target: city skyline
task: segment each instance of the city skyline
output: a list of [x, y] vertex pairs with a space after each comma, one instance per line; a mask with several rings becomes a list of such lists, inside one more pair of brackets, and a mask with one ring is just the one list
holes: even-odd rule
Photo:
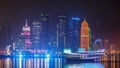
[[[22, 1], [18, 2], [16, 1], [12, 2], [8, 2], [4, 1], [0, 2], [0, 11], [1, 9], [0, 16], [0, 24], [6, 23], [7, 22], [11, 24], [13, 29], [15, 29], [15, 28], [19, 30], [21, 29], [21, 25], [22, 27], [26, 18], [28, 19], [29, 24], [31, 24], [34, 19], [38, 19], [39, 21], [40, 13], [41, 12], [48, 12], [50, 14], [51, 22], [50, 26], [51, 30], [55, 31], [55, 29], [53, 29], [53, 25], [54, 27], [57, 23], [56, 20], [58, 15], [61, 14], [66, 14], [68, 16], [79, 16], [81, 19], [82, 22], [84, 16], [85, 18], [86, 16], [87, 21], [89, 21], [90, 26], [93, 31], [97, 35], [102, 37], [106, 39], [108, 39], [114, 43], [119, 43], [120, 38], [119, 33], [120, 35], [119, 24], [119, 17], [120, 19], [119, 12], [119, 6], [117, 2], [113, 1], [103, 1], [105, 2], [99, 1], [81, 1], [75, 0], [77, 1], [59, 1], [59, 3], [56, 1], [33, 1]], [[16, 24], [20, 24], [19, 26]]]
[[77, 68], [90, 68], [88, 67], [97, 68], [120, 68], [120, 15], [120, 5], [119, 1], [113, 0], [9, 0], [5, 1], [7, 0], [2, 1], [0, 0], [0, 68]]

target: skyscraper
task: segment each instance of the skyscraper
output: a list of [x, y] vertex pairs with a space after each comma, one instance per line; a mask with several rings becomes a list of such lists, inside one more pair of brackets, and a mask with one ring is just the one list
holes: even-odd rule
[[31, 30], [27, 23], [27, 19], [24, 27], [23, 25], [21, 36], [22, 35], [23, 36], [25, 43], [25, 49], [30, 48], [31, 47], [31, 43], [30, 36], [31, 36], [30, 32]]
[[72, 51], [72, 52], [76, 52], [78, 48], [80, 43], [79, 40], [80, 36], [79, 38], [80, 31], [79, 27], [80, 29], [80, 18], [76, 17], [72, 17], [70, 20], [69, 25], [69, 30], [68, 28], [69, 33], [68, 40], [68, 44]]
[[59, 51], [63, 51], [64, 48], [67, 48], [66, 44], [67, 42], [66, 43], [66, 39], [67, 25], [67, 19], [65, 15], [59, 15], [59, 23], [57, 23], [57, 47]]
[[90, 39], [89, 28], [88, 23], [84, 18], [84, 20], [81, 25], [81, 35], [80, 39], [81, 37], [81, 42], [80, 46], [81, 48], [85, 48], [86, 52], [87, 50], [88, 52], [90, 43]]
[[42, 49], [41, 42], [41, 23], [37, 21], [33, 21], [32, 26], [32, 48], [35, 49]]
[[49, 41], [49, 14], [47, 13], [41, 13], [40, 16], [40, 20], [42, 28], [41, 31], [41, 39], [42, 43], [41, 41], [42, 45], [42, 49], [48, 49], [49, 47], [48, 42], [49, 44], [50, 39]]

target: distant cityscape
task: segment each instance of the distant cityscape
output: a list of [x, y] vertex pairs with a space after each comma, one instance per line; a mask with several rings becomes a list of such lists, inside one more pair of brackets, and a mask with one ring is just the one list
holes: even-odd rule
[[88, 22], [86, 18], [73, 17], [69, 17], [69, 19], [66, 15], [62, 14], [58, 16], [58, 24], [57, 22], [56, 26], [52, 26], [56, 28], [56, 32], [55, 30], [56, 35], [55, 36], [51, 36], [50, 28], [49, 24], [53, 24], [51, 23], [49, 23], [49, 14], [47, 13], [41, 13], [40, 16], [40, 20], [34, 20], [30, 26], [31, 23], [28, 22], [29, 19], [26, 19], [26, 21], [22, 23], [26, 24], [23, 26], [21, 26], [21, 31], [23, 32], [19, 32], [19, 35], [13, 35], [12, 26], [11, 28], [10, 24], [6, 24], [0, 25], [0, 44], [1, 50], [4, 50], [10, 46], [9, 48], [12, 50], [26, 50], [30, 49], [41, 50], [47, 50], [59, 52], [64, 52], [65, 49], [69, 49], [73, 52], [76, 52], [81, 49], [88, 51], [90, 50], [92, 51], [102, 49], [106, 49], [107, 52], [117, 52], [119, 51], [119, 47], [113, 44], [109, 44], [109, 40], [107, 39], [99, 38], [93, 35], [96, 35], [92, 33], [92, 30], [90, 26], [89, 28], [89, 20]]

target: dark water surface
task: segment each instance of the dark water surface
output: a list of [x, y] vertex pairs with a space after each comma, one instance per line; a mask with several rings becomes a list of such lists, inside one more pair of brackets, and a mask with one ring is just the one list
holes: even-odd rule
[[80, 63], [82, 62], [73, 63], [71, 62], [69, 63], [64, 61], [64, 59], [60, 58], [4, 58], [0, 59], [0, 68], [120, 68], [120, 62], [93, 62], [95, 63], [91, 62], [87, 63], [88, 62], [82, 63], [84, 62]]

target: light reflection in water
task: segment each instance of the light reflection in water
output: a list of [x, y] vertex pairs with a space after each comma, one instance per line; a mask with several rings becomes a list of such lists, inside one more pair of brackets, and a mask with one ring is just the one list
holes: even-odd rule
[[37, 68], [40, 68], [40, 58], [37, 58]]
[[41, 68], [43, 67], [44, 68], [43, 66], [44, 62], [43, 64], [43, 58], [41, 58]]
[[102, 62], [103, 65], [104, 63], [104, 67], [107, 68], [120, 68], [120, 62]]
[[49, 58], [45, 58], [45, 68], [49, 68]]
[[36, 68], [36, 58], [35, 57], [33, 62], [34, 64], [34, 68]]
[[81, 63], [79, 64], [66, 64], [64, 68], [104, 68], [104, 65], [103, 65], [99, 63]]
[[22, 68], [27, 68], [25, 66], [26, 62], [25, 64], [25, 58], [23, 58], [22, 61], [23, 65]]
[[26, 62], [26, 68], [32, 68], [32, 62], [31, 64], [32, 59], [27, 59]]
[[62, 58], [26, 58], [20, 57], [22, 58], [8, 58], [0, 59], [0, 68], [120, 68], [120, 62], [108, 62], [94, 63], [64, 63]]
[[55, 58], [54, 61], [54, 68], [63, 68], [62, 64], [63, 66], [64, 64], [64, 62], [63, 64], [62, 59]]
[[5, 68], [11, 68], [11, 59], [10, 58], [6, 58], [4, 61], [5, 65], [4, 63]]
[[22, 68], [22, 58], [19, 58], [19, 68]]

